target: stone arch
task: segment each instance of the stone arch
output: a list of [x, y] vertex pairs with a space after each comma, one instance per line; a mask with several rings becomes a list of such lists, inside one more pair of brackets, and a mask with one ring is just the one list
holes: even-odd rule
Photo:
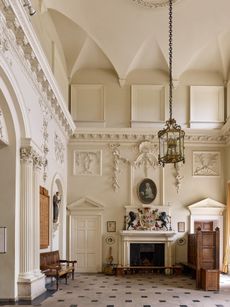
[[8, 139], [8, 141], [0, 149], [0, 165], [1, 169], [0, 182], [0, 207], [1, 211], [0, 224], [7, 227], [8, 231], [7, 246], [7, 256], [0, 267], [1, 274], [0, 281], [2, 285], [0, 292], [0, 298], [8, 297], [13, 298], [17, 297], [18, 294], [17, 279], [19, 271], [19, 260], [20, 240], [18, 228], [17, 228], [20, 224], [20, 156], [19, 152], [22, 138], [29, 138], [30, 136], [29, 122], [27, 116], [22, 96], [17, 82], [5, 60], [0, 55], [0, 108], [3, 114], [5, 121]]

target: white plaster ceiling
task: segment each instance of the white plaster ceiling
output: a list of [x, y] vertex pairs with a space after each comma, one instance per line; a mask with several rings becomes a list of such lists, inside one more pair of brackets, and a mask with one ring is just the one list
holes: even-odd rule
[[[119, 79], [126, 79], [133, 70], [161, 70], [167, 72], [168, 54], [168, 7], [164, 5], [166, 0], [42, 0], [47, 9], [46, 13], [50, 14], [59, 36], [65, 57], [68, 77], [73, 77], [80, 69], [113, 69]], [[230, 0], [176, 0], [173, 5], [174, 18], [173, 31], [174, 50], [173, 69], [173, 78], [178, 79], [186, 72], [191, 71], [214, 72], [219, 73], [225, 81], [229, 79], [230, 50]], [[155, 4], [163, 3], [162, 7], [150, 8], [142, 4], [149, 3]]]

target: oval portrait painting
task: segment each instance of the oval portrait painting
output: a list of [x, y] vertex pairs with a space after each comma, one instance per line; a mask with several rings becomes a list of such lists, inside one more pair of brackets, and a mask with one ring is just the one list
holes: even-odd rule
[[140, 201], [145, 204], [149, 204], [155, 200], [157, 193], [157, 189], [155, 184], [151, 179], [147, 178], [143, 179], [145, 180], [142, 180], [138, 187], [137, 193]]

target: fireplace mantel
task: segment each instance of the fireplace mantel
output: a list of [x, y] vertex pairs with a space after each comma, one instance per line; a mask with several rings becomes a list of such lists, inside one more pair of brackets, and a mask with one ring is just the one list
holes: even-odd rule
[[168, 241], [175, 235], [175, 231], [150, 231], [142, 230], [144, 231], [130, 230], [122, 230], [121, 232], [120, 230], [120, 234], [125, 240], [125, 237], [130, 238], [128, 237], [133, 237], [137, 238], [139, 237], [144, 238], [148, 238], [148, 240], [151, 238], [155, 239], [156, 238], [160, 239], [164, 241], [164, 238], [167, 242]]
[[173, 236], [175, 235], [175, 231], [166, 231], [160, 230], [156, 231], [150, 230], [124, 230], [120, 231], [121, 240], [120, 245], [121, 243], [121, 264], [124, 266], [129, 266], [130, 264], [130, 244], [135, 243], [163, 243], [165, 247], [165, 265], [168, 266], [172, 265], [173, 261], [172, 260], [172, 256]]

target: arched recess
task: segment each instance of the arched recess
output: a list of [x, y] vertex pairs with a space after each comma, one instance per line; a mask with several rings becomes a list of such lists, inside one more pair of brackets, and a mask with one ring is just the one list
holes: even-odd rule
[[0, 299], [16, 299], [18, 294], [17, 284], [19, 269], [20, 233], [19, 229], [20, 223], [20, 157], [19, 153], [21, 141], [22, 138], [30, 137], [29, 123], [27, 117], [21, 93], [18, 84], [9, 68], [6, 64], [5, 60], [0, 56], [0, 107], [5, 119], [8, 138], [8, 145], [4, 146], [0, 149], [0, 208], [1, 212], [0, 217], [0, 225], [7, 227], [7, 253], [0, 255], [0, 285]]
[[[66, 190], [64, 187], [64, 181], [60, 174], [56, 173], [52, 181], [51, 192], [50, 212], [51, 234], [51, 249], [54, 250], [59, 250], [61, 258], [65, 260], [66, 254]], [[58, 220], [57, 223], [53, 223], [53, 196], [57, 193], [55, 192], [59, 192], [60, 197], [59, 210]]]

